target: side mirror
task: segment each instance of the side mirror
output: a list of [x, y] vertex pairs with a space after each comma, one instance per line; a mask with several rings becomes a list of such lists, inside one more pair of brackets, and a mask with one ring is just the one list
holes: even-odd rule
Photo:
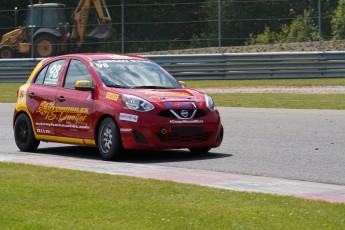
[[87, 91], [92, 91], [95, 89], [92, 87], [92, 83], [88, 80], [80, 80], [75, 83], [75, 88], [76, 90]]
[[183, 81], [178, 81], [179, 83], [182, 87], [183, 88], [187, 88], [187, 86], [185, 82]]

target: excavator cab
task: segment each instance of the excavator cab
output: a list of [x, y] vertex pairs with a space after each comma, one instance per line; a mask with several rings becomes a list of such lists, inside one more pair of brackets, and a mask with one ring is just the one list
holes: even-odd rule
[[57, 29], [59, 25], [64, 25], [68, 23], [66, 17], [65, 9], [65, 5], [64, 4], [52, 3], [47, 3], [45, 4], [39, 4], [29, 5], [29, 10], [27, 16], [27, 18], [24, 25], [28, 31], [28, 35], [30, 32], [31, 27], [35, 33], [39, 28], [47, 28], [55, 30], [59, 30]]
[[68, 24], [65, 9], [65, 5], [57, 3], [47, 3], [43, 4], [39, 4], [29, 5], [29, 9], [25, 25], [27, 36], [27, 41], [29, 42], [33, 41], [34, 47], [34, 51], [35, 57], [45, 57], [57, 55], [61, 52], [61, 40], [63, 40], [68, 30]]

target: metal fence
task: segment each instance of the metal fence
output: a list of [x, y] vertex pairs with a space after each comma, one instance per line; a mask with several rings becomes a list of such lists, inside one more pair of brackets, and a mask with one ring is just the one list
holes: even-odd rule
[[[155, 61], [161, 65], [178, 79], [180, 80], [233, 79], [267, 79], [290, 78], [340, 78], [345, 77], [345, 52], [302, 52], [298, 53], [294, 52], [287, 53], [254, 53], [222, 54], [200, 55], [147, 55], [145, 56]], [[37, 59], [13, 59], [11, 60], [0, 60], [0, 82], [25, 82], [34, 67], [38, 61]]]
[[[317, 29], [317, 39], [320, 43], [320, 51], [324, 50], [321, 41], [332, 39], [331, 23], [332, 17], [339, 1], [303, 0], [186, 0], [169, 1], [165, 0], [149, 0], [143, 1], [118, 0], [114, 1], [107, 1], [109, 10], [113, 20], [114, 33], [108, 40], [87, 40], [84, 45], [86, 51], [104, 51], [128, 53], [149, 52], [153, 51], [182, 49], [202, 47], [218, 47], [217, 52], [222, 53], [225, 47], [245, 45], [250, 39], [264, 32], [266, 27], [274, 31], [280, 31], [284, 25], [288, 25], [297, 17], [303, 15], [304, 11], [309, 11], [308, 17], [313, 23]], [[0, 29], [0, 35], [12, 30], [18, 25], [23, 25], [27, 11], [26, 7], [29, 1], [14, 1], [21, 4], [23, 8], [0, 10], [0, 19], [3, 23]], [[73, 11], [75, 2], [61, 1], [66, 3], [69, 16]], [[96, 22], [91, 21], [88, 26], [92, 26]]]

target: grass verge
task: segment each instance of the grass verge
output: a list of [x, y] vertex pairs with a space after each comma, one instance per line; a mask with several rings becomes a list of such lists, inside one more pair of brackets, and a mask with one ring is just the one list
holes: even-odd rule
[[246, 93], [240, 94], [209, 94], [213, 99], [218, 107], [224, 106], [239, 107], [264, 108], [276, 108], [299, 109], [333, 109], [340, 110], [345, 109], [345, 94], [299, 94], [267, 93], [263, 94], [257, 93], [252, 94], [250, 93]]
[[[258, 93], [254, 94], [240, 93], [235, 94], [211, 94], [215, 101], [217, 106], [225, 106], [242, 107], [277, 108], [306, 109], [345, 109], [345, 96], [342, 94], [296, 94], [268, 93], [262, 94]], [[283, 79], [261, 80], [233, 80], [187, 81], [187, 85], [192, 88], [215, 87], [241, 87], [245, 86], [249, 87], [260, 86], [328, 86], [345, 85], [345, 78], [331, 78], [329, 79]], [[0, 102], [15, 102], [16, 89], [23, 83], [0, 83]]]
[[345, 78], [321, 78], [319, 79], [270, 79], [264, 80], [266, 79], [260, 80], [194, 80], [186, 81], [187, 86], [191, 88], [202, 88], [215, 87], [213, 88], [220, 87], [244, 87], [267, 86], [301, 86], [299, 87], [306, 86], [345, 86]]
[[9, 163], [0, 163], [0, 229], [345, 229], [345, 205], [264, 194], [237, 192], [192, 185], [181, 184], [170, 182], [93, 173]]
[[12, 103], [16, 101], [16, 94], [17, 90], [20, 85], [21, 85], [25, 83], [0, 83], [0, 102], [12, 102]]

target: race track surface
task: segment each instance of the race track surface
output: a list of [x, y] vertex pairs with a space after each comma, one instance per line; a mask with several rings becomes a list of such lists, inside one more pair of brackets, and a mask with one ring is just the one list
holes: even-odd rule
[[[187, 150], [177, 150], [143, 151], [128, 152], [124, 160], [120, 162], [106, 162], [108, 168], [121, 166], [123, 170], [132, 167], [162, 167], [166, 169], [179, 169], [191, 172], [215, 173], [220, 177], [225, 177], [233, 175], [243, 175], [264, 177], [323, 183], [327, 184], [340, 185], [340, 190], [345, 194], [345, 142], [345, 111], [329, 110], [308, 110], [274, 109], [230, 108], [219, 108], [225, 132], [223, 144], [218, 148], [212, 149], [210, 153], [205, 155], [193, 155]], [[106, 164], [98, 154], [96, 148], [52, 143], [41, 143], [38, 150], [34, 153], [21, 153], [14, 144], [12, 125], [12, 116], [14, 104], [6, 103], [0, 103], [0, 136], [1, 140], [0, 161], [5, 161], [35, 163], [34, 161], [41, 161], [58, 157], [61, 162], [63, 158], [68, 161], [93, 162], [89, 165]]]

